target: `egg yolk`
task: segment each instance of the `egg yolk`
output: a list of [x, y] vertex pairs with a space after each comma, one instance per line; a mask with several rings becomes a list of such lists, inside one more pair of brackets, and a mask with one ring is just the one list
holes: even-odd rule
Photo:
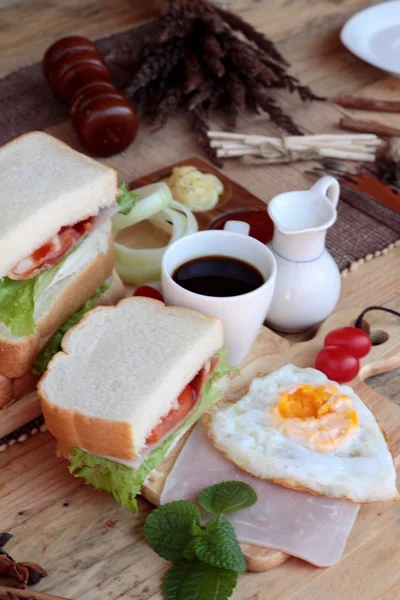
[[358, 426], [358, 416], [352, 405], [350, 398], [341, 392], [339, 388], [332, 385], [322, 386], [302, 385], [289, 392], [285, 392], [280, 395], [278, 406], [273, 411], [278, 419], [278, 426], [281, 432], [288, 437], [294, 438], [313, 449], [322, 452], [327, 452], [338, 448], [353, 435]]

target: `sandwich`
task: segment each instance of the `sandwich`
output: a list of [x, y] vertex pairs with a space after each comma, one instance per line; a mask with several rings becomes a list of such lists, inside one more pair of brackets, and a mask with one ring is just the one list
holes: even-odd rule
[[231, 369], [224, 361], [222, 325], [219, 320], [182, 307], [167, 307], [160, 301], [142, 297], [123, 299], [117, 306], [95, 308], [64, 336], [62, 343], [62, 350], [54, 356], [38, 385], [38, 391], [47, 427], [57, 440], [59, 452], [69, 459], [71, 472], [96, 488], [111, 493], [121, 505], [135, 512], [137, 508], [136, 496], [152, 470], [156, 468], [187, 430], [223, 396], [222, 388], [217, 384]]
[[[104, 306], [113, 305], [126, 296], [125, 289], [123, 284], [115, 270], [113, 270], [112, 274], [80, 308], [67, 318], [57, 330], [47, 339], [45, 338], [40, 341], [40, 350], [35, 359], [34, 365], [22, 375], [14, 378], [10, 378], [0, 374], [0, 410], [16, 400], [18, 400], [30, 393], [34, 390], [41, 374], [45, 371], [50, 360], [61, 349], [61, 341], [66, 332], [73, 326], [79, 322], [87, 312], [97, 306]], [[11, 430], [4, 432], [2, 427], [3, 435], [11, 434]], [[0, 446], [2, 441], [0, 438]]]
[[[32, 132], [17, 139], [0, 148], [0, 199], [2, 206], [2, 217], [0, 221], [0, 406], [29, 390], [35, 384], [37, 373], [32, 372], [39, 353], [61, 326], [88, 301], [95, 296], [95, 302], [108, 287], [113, 269], [113, 246], [110, 217], [119, 211], [117, 177], [116, 171], [85, 156], [45, 133]], [[115, 302], [123, 295], [119, 281]]]

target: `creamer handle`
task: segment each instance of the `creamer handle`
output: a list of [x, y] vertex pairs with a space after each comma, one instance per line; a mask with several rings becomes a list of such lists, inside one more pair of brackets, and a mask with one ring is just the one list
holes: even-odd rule
[[224, 230], [225, 231], [241, 234], [247, 236], [249, 235], [250, 227], [248, 223], [241, 221], [230, 220], [225, 223]]
[[317, 181], [312, 187], [311, 190], [326, 197], [332, 204], [336, 208], [339, 200], [340, 192], [340, 186], [338, 181], [334, 178], [330, 176], [324, 176]]

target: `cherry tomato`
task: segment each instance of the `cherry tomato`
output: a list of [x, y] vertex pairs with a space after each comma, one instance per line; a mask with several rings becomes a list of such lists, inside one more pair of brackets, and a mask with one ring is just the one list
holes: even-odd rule
[[357, 358], [362, 358], [368, 354], [372, 345], [371, 340], [367, 333], [360, 329], [355, 327], [348, 326], [333, 330], [325, 337], [324, 346], [340, 346], [346, 349]]
[[138, 287], [134, 293], [133, 296], [139, 296], [151, 298], [164, 302], [164, 300], [162, 295], [159, 291], [152, 287], [150, 286], [145, 285]]
[[190, 384], [188, 384], [181, 393], [178, 399], [178, 408], [169, 412], [153, 430], [148, 438], [147, 437], [146, 443], [150, 444], [155, 443], [161, 439], [177, 425], [183, 421], [185, 417], [190, 411], [192, 409], [195, 398], [194, 392]]
[[315, 364], [315, 368], [322, 372], [331, 380], [341, 383], [345, 383], [351, 381], [358, 374], [360, 366], [358, 358], [357, 358], [346, 349], [344, 347], [331, 345], [332, 346], [326, 346], [320, 350], [316, 358]]

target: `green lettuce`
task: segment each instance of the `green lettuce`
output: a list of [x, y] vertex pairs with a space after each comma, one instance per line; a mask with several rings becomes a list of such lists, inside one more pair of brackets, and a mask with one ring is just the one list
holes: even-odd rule
[[127, 189], [125, 182], [121, 182], [118, 186], [120, 191], [116, 199], [116, 201], [119, 206], [119, 213], [125, 215], [129, 214], [135, 205], [136, 204], [137, 194], [133, 191]]
[[[69, 470], [75, 477], [84, 479], [86, 483], [91, 485], [100, 491], [104, 491], [110, 493], [120, 505], [137, 514], [138, 508], [136, 497], [149, 474], [160, 464], [176, 439], [199, 420], [202, 414], [206, 412], [222, 398], [223, 391], [213, 384], [225, 375], [235, 370], [226, 363], [223, 359], [214, 374], [207, 383], [202, 398], [188, 418], [175, 432], [168, 437], [155, 449], [151, 452], [137, 470], [104, 458], [99, 457], [75, 447], [69, 457], [70, 465]], [[225, 349], [218, 353], [222, 358], [226, 353]]]
[[109, 287], [107, 283], [104, 283], [89, 300], [84, 303], [83, 306], [70, 316], [53, 335], [38, 355], [35, 363], [32, 369], [33, 373], [40, 376], [46, 370], [47, 366], [51, 359], [61, 348], [61, 342], [67, 331], [80, 322], [84, 315], [95, 307], [99, 298]]
[[36, 331], [36, 326], [33, 315], [34, 311], [34, 294], [35, 278], [23, 281], [18, 281], [5, 277], [0, 282], [0, 322], [3, 322], [11, 331], [13, 335], [18, 336], [28, 335]]
[[26, 280], [14, 280], [7, 277], [0, 279], [0, 322], [3, 322], [11, 331], [14, 336], [25, 336], [34, 333], [38, 329], [34, 319], [34, 314], [35, 302], [49, 287], [69, 254], [69, 252], [62, 261], [53, 267], [47, 269], [36, 276]]

